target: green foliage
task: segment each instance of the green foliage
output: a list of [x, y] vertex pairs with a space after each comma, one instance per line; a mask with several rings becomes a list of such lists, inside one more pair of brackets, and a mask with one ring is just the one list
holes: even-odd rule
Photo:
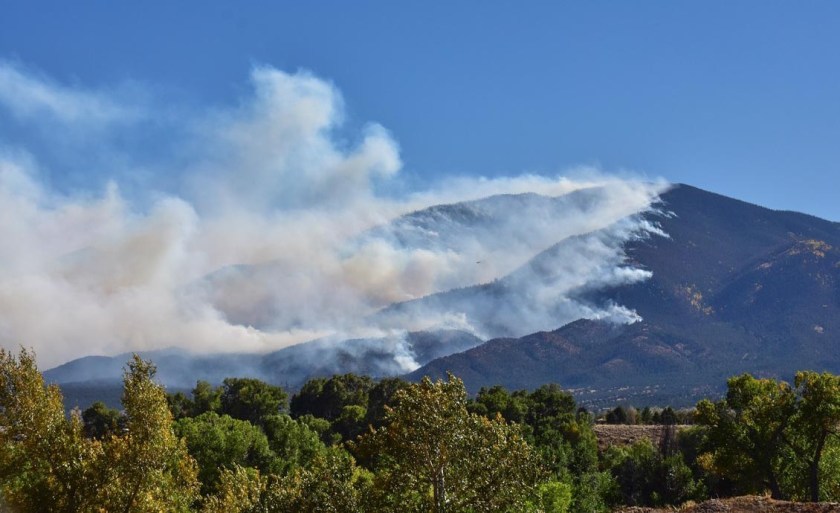
[[277, 463], [275, 454], [270, 450], [268, 439], [261, 429], [248, 422], [212, 412], [207, 412], [193, 418], [185, 418], [175, 422], [175, 432], [185, 440], [189, 452], [198, 465], [198, 477], [202, 484], [202, 493], [206, 494], [217, 491], [221, 472], [225, 469], [232, 469], [236, 467], [253, 467], [265, 473], [274, 469]]
[[502, 415], [506, 420], [523, 424], [523, 433], [541, 457], [544, 465], [560, 479], [568, 481], [573, 473], [578, 475], [597, 470], [597, 445], [595, 435], [591, 428], [589, 416], [584, 414], [578, 415], [575, 402], [571, 395], [555, 384], [548, 384], [541, 387], [532, 392], [522, 391], [509, 392], [500, 386], [481, 389], [475, 400], [469, 404], [469, 411], [492, 418], [496, 415]]
[[98, 505], [97, 488], [106, 482], [102, 470], [102, 447], [99, 442], [86, 440], [78, 414], [65, 418], [61, 395], [57, 387], [44, 385], [43, 379], [36, 366], [34, 354], [22, 349], [18, 357], [0, 348], [0, 486], [5, 503], [12, 511], [29, 512], [59, 512], [94, 511]]
[[654, 422], [659, 424], [670, 425], [674, 425], [679, 422], [677, 414], [670, 406], [665, 408], [659, 413], [658, 418], [654, 417]]
[[337, 375], [327, 379], [320, 378], [308, 381], [292, 399], [290, 407], [292, 416], [297, 417], [309, 414], [333, 422], [342, 414], [346, 406], [358, 406], [366, 408], [368, 403], [368, 394], [374, 386], [373, 380], [367, 376], [360, 376], [352, 374]]
[[548, 481], [542, 483], [538, 486], [533, 499], [527, 502], [525, 511], [528, 513], [564, 513], [568, 512], [572, 502], [572, 486], [566, 483], [557, 481]]
[[622, 406], [618, 406], [609, 412], [606, 416], [606, 423], [611, 424], [629, 424], [632, 423], [628, 421], [628, 414], [626, 409]]
[[774, 498], [784, 498], [788, 495], [783, 491], [780, 479], [780, 473], [790, 459], [790, 455], [783, 441], [783, 436], [790, 423], [796, 407], [796, 396], [787, 383], [766, 379], [758, 379], [745, 374], [728, 380], [728, 392], [725, 400], [715, 403], [705, 400], [698, 403], [696, 416], [699, 423], [709, 427], [708, 438], [714, 471], [731, 478], [740, 493], [760, 493], [768, 487]]
[[286, 473], [295, 468], [308, 466], [318, 456], [323, 454], [326, 448], [320, 439], [319, 433], [310, 428], [305, 422], [293, 419], [286, 414], [268, 416], [263, 418], [263, 429], [268, 439], [269, 446], [276, 455], [282, 472]]
[[234, 464], [232, 469], [226, 468], [222, 469], [219, 478], [218, 491], [205, 499], [201, 513], [260, 513], [264, 510], [261, 506], [266, 487], [266, 480], [260, 475], [259, 471], [253, 468], [244, 468]]
[[474, 401], [468, 405], [470, 411], [487, 417], [492, 418], [499, 414], [510, 422], [524, 423], [529, 410], [532, 404], [529, 393], [525, 391], [508, 392], [503, 386], [497, 385], [489, 388], [482, 387], [479, 392]]
[[[351, 440], [366, 430], [369, 424], [378, 422], [378, 419], [369, 419], [367, 409], [370, 393], [376, 388], [377, 400], [382, 400], [388, 391], [386, 387], [399, 381], [391, 381], [377, 389], [370, 377], [351, 374], [335, 375], [328, 379], [320, 378], [311, 380], [304, 384], [300, 392], [292, 398], [290, 409], [293, 417], [303, 417], [308, 415], [323, 419], [330, 423], [329, 433], [324, 433], [323, 440], [329, 444], [341, 440]], [[377, 403], [376, 406], [381, 409], [385, 403]]]
[[195, 412], [195, 405], [193, 401], [182, 392], [178, 392], [174, 394], [167, 393], [166, 397], [168, 405], [174, 419], [177, 420], [182, 418], [199, 414]]
[[328, 420], [315, 417], [309, 414], [307, 414], [295, 419], [300, 423], [306, 426], [312, 431], [318, 434], [319, 437], [323, 444], [327, 446], [332, 446], [341, 443], [341, 435], [334, 432], [331, 424]]
[[573, 485], [572, 504], [569, 510], [574, 513], [591, 513], [606, 512], [610, 509], [607, 502], [607, 498], [615, 494], [615, 483], [610, 473], [605, 471], [603, 472], [591, 471], [578, 475], [574, 476]]
[[227, 378], [223, 382], [220, 400], [221, 404], [220, 412], [237, 419], [245, 420], [261, 426], [263, 417], [277, 414], [286, 411], [288, 397], [285, 391], [280, 387], [274, 386], [257, 379], [247, 378]]
[[[292, 402], [293, 417], [284, 413], [287, 397], [283, 390], [254, 379], [226, 379], [222, 388], [198, 381], [191, 399], [182, 394], [167, 395], [154, 380], [155, 366], [135, 356], [125, 371], [122, 414], [97, 402], [82, 413], [65, 414], [58, 388], [45, 385], [29, 351], [15, 356], [0, 349], [0, 506], [16, 512], [200, 512], [207, 513], [368, 512], [386, 511], [468, 513], [495, 512], [558, 513], [606, 512], [612, 505], [667, 506], [705, 498], [708, 489], [716, 494], [765, 492], [798, 500], [838, 500], [840, 489], [840, 377], [826, 373], [798, 372], [794, 385], [745, 375], [730, 378], [724, 401], [700, 401], [695, 414], [700, 426], [678, 433], [672, 425], [660, 443], [640, 442], [628, 447], [611, 447], [599, 456], [591, 416], [557, 385], [547, 385], [530, 392], [485, 387], [469, 402], [462, 382], [451, 375], [446, 382], [426, 379], [415, 385], [394, 378], [375, 383], [369, 378], [351, 374], [310, 381]], [[610, 411], [613, 422], [685, 422], [691, 416], [685, 411], [619, 408]]]
[[791, 429], [785, 433], [785, 441], [795, 454], [798, 465], [804, 468], [802, 474], [807, 476], [804, 485], [799, 488], [808, 490], [806, 497], [812, 501], [819, 501], [822, 495], [821, 490], [822, 483], [826, 477], [832, 481], [828, 486], [834, 486], [838, 479], [838, 475], [825, 475], [820, 472], [822, 460], [826, 447], [837, 438], [840, 427], [840, 377], [828, 373], [798, 372], [795, 378], [795, 384], [799, 398]]
[[816, 501], [827, 496], [826, 490], [836, 490], [837, 475], [821, 471], [826, 466], [832, 466], [833, 462], [823, 463], [824, 454], [837, 442], [840, 419], [840, 377], [828, 373], [800, 372], [796, 374], [795, 389], [786, 383], [768, 379], [757, 379], [746, 374], [729, 380], [726, 400], [715, 403], [701, 401], [697, 407], [697, 418], [700, 423], [709, 427], [707, 459], [713, 470], [737, 483], [737, 490], [756, 493], [768, 488], [774, 497]]
[[222, 407], [221, 400], [222, 391], [220, 387], [214, 387], [209, 383], [205, 381], [199, 380], [192, 392], [191, 411], [188, 416], [196, 416], [206, 412], [220, 412]]
[[369, 425], [375, 428], [381, 427], [386, 420], [387, 406], [394, 404], [394, 398], [397, 392], [408, 387], [408, 382], [398, 378], [385, 378], [378, 381], [370, 390], [368, 394], [365, 427]]
[[270, 481], [264, 501], [265, 510], [272, 513], [357, 513], [363, 510], [363, 501], [369, 481], [365, 476], [364, 471], [356, 467], [352, 457], [340, 448], [331, 448], [315, 458], [308, 468], [298, 468], [290, 475], [283, 479], [274, 479]]
[[467, 412], [465, 385], [458, 379], [451, 376], [447, 382], [425, 379], [398, 392], [395, 397], [395, 408], [387, 412], [385, 425], [363, 436], [356, 449], [371, 456], [375, 464], [376, 476], [374, 486], [380, 507], [387, 510], [399, 507], [400, 511], [465, 512], [521, 511], [533, 494], [540, 475], [537, 459], [517, 427], [506, 424], [501, 417], [492, 420]]
[[686, 464], [681, 453], [665, 455], [655, 449], [649, 441], [645, 440], [628, 447], [611, 447], [604, 459], [608, 464], [617, 486], [618, 503], [627, 505], [648, 506], [679, 505], [686, 501], [700, 498], [704, 489], [695, 480], [691, 470]]
[[18, 358], [0, 349], [0, 463], [0, 486], [4, 500], [10, 508], [21, 513], [38, 512], [89, 512], [112, 511], [135, 513], [164, 511], [187, 512], [198, 495], [194, 464], [172, 431], [172, 420], [162, 388], [153, 382], [154, 366], [135, 356], [130, 363], [124, 377], [123, 405], [125, 410], [125, 429], [99, 440], [85, 438], [81, 417], [77, 413], [65, 418], [60, 394], [55, 386], [45, 387], [30, 352], [23, 350]]
[[340, 435], [343, 440], [353, 440], [367, 429], [366, 416], [366, 408], [356, 405], [348, 405], [343, 408], [341, 413], [337, 419], [333, 422], [332, 428], [336, 433]]
[[89, 438], [102, 439], [115, 434], [119, 434], [121, 429], [122, 419], [119, 410], [108, 408], [102, 401], [98, 401], [82, 412], [82, 419], [84, 426], [84, 434]]
[[126, 434], [119, 437], [111, 437], [104, 446], [107, 465], [107, 485], [103, 489], [103, 499], [109, 511], [135, 512], [139, 513], [163, 511], [180, 512], [188, 511], [196, 498], [198, 486], [194, 461], [190, 458], [184, 443], [174, 435], [171, 412], [168, 407], [163, 388], [153, 381], [155, 366], [134, 354], [124, 375], [123, 405], [126, 418]]

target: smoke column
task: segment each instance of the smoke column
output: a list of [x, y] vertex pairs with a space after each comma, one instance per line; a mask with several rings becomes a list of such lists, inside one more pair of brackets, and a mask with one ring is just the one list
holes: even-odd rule
[[[356, 134], [343, 133], [343, 100], [334, 86], [306, 72], [289, 74], [267, 66], [252, 69], [249, 93], [233, 105], [201, 107], [173, 106], [141, 84], [121, 84], [105, 91], [66, 86], [15, 64], [0, 64], [0, 173], [0, 346], [33, 346], [43, 367], [85, 355], [173, 347], [203, 352], [261, 352], [324, 336], [365, 336], [434, 327], [459, 327], [483, 336], [494, 336], [478, 299], [469, 312], [418, 308], [398, 317], [376, 315], [384, 307], [454, 289], [506, 279], [521, 292], [515, 318], [498, 321], [522, 330], [552, 328], [576, 316], [615, 318], [628, 323], [635, 315], [615, 304], [607, 309], [577, 302], [568, 294], [582, 287], [633, 282], [648, 277], [644, 272], [623, 267], [622, 243], [657, 231], [637, 215], [651, 209], [666, 184], [610, 177], [589, 169], [569, 170], [571, 178], [525, 175], [493, 179], [464, 177], [447, 179], [426, 189], [395, 194], [402, 166], [397, 143], [384, 127], [371, 123]], [[541, 253], [544, 266], [551, 254], [550, 276], [527, 265]], [[410, 369], [411, 357], [397, 342], [394, 355]]]

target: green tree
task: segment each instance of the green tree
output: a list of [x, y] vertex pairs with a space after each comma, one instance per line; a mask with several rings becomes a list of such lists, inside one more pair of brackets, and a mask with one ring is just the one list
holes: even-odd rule
[[567, 513], [572, 503], [572, 487], [567, 483], [552, 480], [544, 482], [538, 485], [534, 499], [527, 503], [526, 512], [531, 513]]
[[223, 382], [222, 388], [220, 413], [226, 414], [237, 419], [249, 421], [260, 426], [264, 417], [277, 414], [286, 411], [288, 397], [285, 391], [280, 387], [269, 384], [257, 379], [249, 378], [226, 378]]
[[608, 412], [605, 419], [607, 424], [628, 424], [628, 418], [627, 411], [623, 406], [619, 406]]
[[635, 506], [651, 506], [678, 505], [688, 500], [700, 498], [702, 494], [702, 487], [696, 482], [690, 469], [679, 452], [669, 455], [659, 452], [647, 439], [627, 447], [611, 447], [604, 458], [616, 482], [621, 504]]
[[487, 417], [492, 418], [498, 414], [510, 422], [524, 423], [530, 404], [527, 394], [519, 392], [510, 393], [507, 389], [499, 385], [491, 387], [482, 387], [474, 400], [469, 403], [468, 407], [470, 411]]
[[717, 471], [733, 480], [741, 493], [759, 493], [768, 487], [773, 497], [779, 499], [787, 496], [781, 486], [780, 471], [791, 462], [784, 443], [784, 434], [790, 424], [796, 409], [796, 397], [789, 384], [769, 379], [758, 379], [746, 374], [728, 379], [728, 391], [725, 399], [716, 403], [705, 400], [698, 402], [696, 410], [696, 420], [702, 425], [707, 426], [712, 459]]
[[34, 354], [22, 348], [17, 357], [0, 348], [0, 487], [3, 499], [11, 511], [28, 512], [95, 512], [101, 504], [96, 491], [106, 482], [102, 472], [102, 445], [97, 441], [88, 440], [84, 437], [82, 422], [78, 414], [66, 417], [59, 389], [54, 384], [46, 387], [36, 365]]
[[330, 446], [337, 444], [341, 442], [341, 436], [338, 434], [333, 432], [331, 424], [328, 420], [314, 416], [310, 414], [306, 414], [295, 419], [297, 421], [316, 433], [317, 433], [323, 444]]
[[402, 511], [431, 511], [437, 513], [520, 511], [533, 496], [540, 473], [538, 460], [516, 426], [506, 424], [501, 417], [490, 419], [468, 412], [465, 387], [460, 380], [450, 375], [448, 381], [433, 382], [427, 378], [396, 393], [395, 408], [387, 412], [385, 425], [364, 435], [355, 449], [371, 455], [377, 471], [376, 483], [383, 501], [391, 501], [391, 507], [398, 505]]
[[65, 416], [60, 392], [56, 386], [44, 386], [43, 379], [35, 366], [33, 354], [23, 350], [18, 358], [0, 349], [0, 486], [4, 500], [11, 510], [23, 513], [52, 512], [98, 513], [104, 511], [123, 513], [168, 512], [187, 512], [197, 496], [194, 463], [172, 431], [172, 421], [162, 388], [153, 382], [154, 367], [135, 356], [124, 376], [123, 404], [125, 411], [124, 430], [100, 440], [85, 438], [81, 416], [75, 411], [69, 418]]
[[673, 425], [678, 424], [679, 421], [677, 413], [669, 406], [661, 411], [659, 415], [658, 423], [665, 425]]
[[369, 391], [365, 423], [366, 426], [370, 425], [376, 428], [380, 427], [384, 424], [386, 417], [386, 407], [393, 406], [394, 397], [398, 391], [408, 387], [408, 382], [398, 378], [383, 378], [376, 383]]
[[320, 438], [319, 434], [303, 422], [296, 420], [285, 414], [263, 417], [263, 429], [268, 439], [269, 446], [277, 457], [283, 473], [287, 473], [298, 467], [307, 467], [319, 455], [323, 454], [326, 449]]
[[163, 388], [152, 380], [156, 370], [153, 364], [134, 355], [124, 375], [124, 388], [122, 401], [126, 418], [126, 433], [122, 436], [109, 438], [104, 445], [107, 468], [107, 484], [100, 491], [108, 511], [120, 513], [140, 513], [164, 511], [175, 512], [187, 512], [197, 497], [198, 486], [195, 463], [189, 455], [185, 444], [177, 438], [173, 430], [172, 416], [168, 406]]
[[292, 399], [290, 408], [293, 418], [308, 414], [334, 422], [343, 412], [346, 406], [359, 406], [367, 409], [368, 401], [368, 393], [374, 388], [374, 382], [370, 377], [351, 374], [335, 375], [328, 379], [319, 378], [308, 381]]
[[785, 436], [785, 440], [805, 468], [807, 479], [808, 498], [815, 502], [820, 501], [821, 478], [820, 471], [823, 456], [826, 448], [837, 435], [840, 428], [840, 377], [828, 373], [798, 372], [795, 378], [795, 384], [799, 399], [791, 427]]
[[219, 479], [218, 492], [206, 498], [201, 509], [201, 513], [264, 513], [265, 510], [261, 507], [266, 488], [266, 479], [262, 477], [257, 469], [251, 468], [244, 468], [234, 464], [233, 468], [225, 468], [221, 470]]
[[363, 470], [358, 468], [350, 455], [341, 448], [333, 447], [318, 455], [307, 468], [299, 467], [291, 474], [281, 479], [272, 479], [269, 483], [265, 496], [264, 504], [265, 510], [271, 513], [357, 513], [364, 510], [363, 501], [369, 480]]
[[221, 401], [222, 389], [219, 387], [213, 387], [209, 382], [200, 380], [196, 384], [192, 391], [191, 411], [189, 416], [196, 416], [206, 412], [220, 412], [222, 407]]
[[122, 419], [119, 411], [115, 409], [109, 408], [101, 401], [96, 401], [88, 408], [81, 413], [84, 426], [84, 433], [88, 438], [102, 439], [119, 433], [121, 429]]
[[167, 393], [166, 397], [168, 405], [174, 419], [176, 420], [195, 415], [195, 404], [187, 395], [182, 392], [178, 392], [174, 394]]
[[225, 469], [232, 469], [237, 466], [258, 468], [263, 474], [275, 469], [277, 458], [270, 449], [268, 439], [261, 429], [248, 422], [212, 412], [207, 412], [193, 418], [185, 418], [175, 422], [175, 433], [185, 440], [190, 455], [196, 460], [198, 467], [198, 477], [202, 484], [202, 494], [209, 494], [217, 490], [221, 473]]

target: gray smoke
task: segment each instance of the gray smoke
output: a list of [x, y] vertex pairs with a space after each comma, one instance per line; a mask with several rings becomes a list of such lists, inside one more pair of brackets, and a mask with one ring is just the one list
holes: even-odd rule
[[[20, 344], [34, 347], [43, 367], [83, 355], [177, 347], [199, 352], [264, 352], [319, 337], [380, 337], [393, 341], [394, 360], [403, 369], [416, 365], [402, 341], [405, 330], [455, 326], [486, 337], [494, 334], [486, 319], [494, 315], [477, 300], [471, 311], [419, 309], [400, 318], [375, 315], [393, 303], [411, 301], [450, 290], [501, 281], [518, 290], [521, 303], [502, 324], [522, 329], [553, 328], [573, 317], [608, 317], [630, 322], [635, 315], [619, 306], [588, 305], [573, 298], [583, 287], [634, 282], [648, 275], [623, 265], [622, 243], [655, 230], [635, 214], [649, 210], [666, 184], [610, 177], [590, 169], [569, 170], [568, 177], [451, 178], [425, 190], [398, 195], [378, 193], [399, 180], [401, 165], [397, 143], [383, 127], [372, 123], [350, 144], [342, 130], [342, 98], [334, 86], [305, 72], [290, 74], [266, 66], [253, 69], [250, 93], [235, 105], [177, 111], [136, 84], [97, 91], [65, 86], [11, 64], [0, 64], [0, 121], [31, 136], [0, 139], [0, 317], [0, 345], [13, 348]], [[86, 187], [56, 187], [51, 179], [85, 159], [92, 164]], [[544, 266], [551, 276], [529, 270], [528, 261], [565, 242], [564, 251]], [[118, 142], [140, 140], [149, 132], [148, 145]]]

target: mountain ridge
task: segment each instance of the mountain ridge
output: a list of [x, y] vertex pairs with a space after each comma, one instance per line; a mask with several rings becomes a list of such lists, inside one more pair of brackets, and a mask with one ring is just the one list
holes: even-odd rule
[[[518, 272], [529, 272], [528, 278], [554, 279], [554, 265], [562, 265], [593, 243], [623, 241], [609, 271], [651, 273], [647, 278], [611, 284], [609, 280], [565, 288], [565, 298], [580, 302], [581, 312], [602, 315], [619, 306], [638, 314], [642, 321], [628, 324], [580, 319], [521, 336], [512, 332], [484, 341], [462, 332], [460, 342], [427, 339], [420, 344], [441, 349], [427, 351], [417, 362], [423, 366], [405, 376], [414, 380], [425, 374], [442, 378], [449, 370], [462, 377], [472, 393], [482, 386], [501, 384], [511, 388], [532, 388], [551, 381], [573, 390], [582, 402], [595, 405], [624, 400], [638, 404], [691, 404], [697, 397], [719, 393], [727, 377], [741, 371], [788, 379], [800, 367], [840, 372], [840, 224], [797, 212], [773, 210], [679, 183], [659, 195], [659, 205], [632, 218], [634, 222], [643, 221], [661, 232], [610, 238], [607, 228], [564, 238], [507, 275], [489, 283], [458, 288], [385, 308], [380, 317], [431, 304], [439, 312], [466, 312], [478, 307], [490, 309], [490, 322], [507, 316], [508, 325], [529, 312], [532, 289], [517, 289], [513, 284]], [[331, 345], [320, 340], [261, 357], [250, 374], [281, 384], [299, 383], [308, 376], [352, 371], [380, 375], [401, 374], [393, 340], [373, 343], [353, 340]], [[458, 211], [457, 205], [432, 209], [428, 223], [443, 212]], [[408, 229], [394, 233], [424, 237], [436, 231], [431, 223], [418, 236]], [[533, 200], [532, 194], [506, 198], [515, 203]], [[574, 196], [584, 204], [593, 191]], [[332, 364], [322, 363], [328, 350]], [[407, 215], [425, 217], [426, 211]], [[477, 205], [494, 205], [489, 199]]]
[[[608, 331], [599, 321], [576, 321], [550, 333], [579, 349], [577, 359], [552, 353], [541, 363], [515, 369], [507, 363], [519, 361], [523, 353], [545, 350], [545, 341], [532, 338], [491, 340], [472, 350], [434, 361], [408, 375], [414, 380], [421, 375], [442, 376], [449, 370], [462, 377], [471, 391], [494, 383], [514, 388], [529, 388], [543, 382], [557, 382], [569, 388], [598, 389], [586, 395], [593, 401], [634, 400], [640, 404], [666, 400], [685, 392], [686, 385], [707, 384], [718, 392], [729, 375], [745, 371], [789, 379], [799, 368], [840, 371], [838, 352], [840, 303], [840, 224], [804, 214], [776, 211], [685, 185], [678, 185], [661, 195], [663, 208], [674, 215], [647, 214], [668, 236], [629, 241], [624, 248], [629, 264], [653, 272], [650, 280], [592, 292], [588, 300], [595, 302], [613, 301], [638, 311], [643, 321]], [[700, 395], [691, 391], [683, 403], [689, 404]], [[617, 392], [623, 385], [637, 387], [634, 392]], [[601, 343], [592, 345], [592, 339], [599, 337]], [[655, 386], [657, 393], [644, 392]]]

